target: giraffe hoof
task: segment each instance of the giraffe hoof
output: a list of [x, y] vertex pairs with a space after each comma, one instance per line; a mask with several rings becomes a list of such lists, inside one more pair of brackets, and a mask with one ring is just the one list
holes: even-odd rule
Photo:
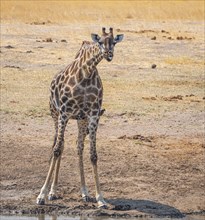
[[104, 204], [103, 205], [99, 205], [98, 208], [103, 209], [108, 209], [108, 206]]
[[84, 202], [94, 202], [91, 200], [93, 199], [88, 196], [83, 196], [82, 198]]
[[84, 202], [89, 202], [90, 199], [89, 196], [85, 196], [83, 197], [82, 198]]
[[39, 205], [45, 205], [45, 200], [41, 198], [37, 198], [36, 203]]
[[52, 194], [51, 193], [48, 197], [48, 200], [53, 201], [53, 200], [57, 200], [58, 198], [56, 195]]

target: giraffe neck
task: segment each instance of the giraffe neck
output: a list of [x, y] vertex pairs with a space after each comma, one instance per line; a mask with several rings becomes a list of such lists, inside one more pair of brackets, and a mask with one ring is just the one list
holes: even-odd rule
[[75, 62], [76, 60], [78, 64], [78, 68], [83, 70], [84, 76], [85, 78], [89, 78], [91, 77], [99, 62], [103, 59], [103, 55], [100, 48], [98, 44], [94, 43], [87, 42], [83, 42], [83, 44], [81, 48], [75, 58]]

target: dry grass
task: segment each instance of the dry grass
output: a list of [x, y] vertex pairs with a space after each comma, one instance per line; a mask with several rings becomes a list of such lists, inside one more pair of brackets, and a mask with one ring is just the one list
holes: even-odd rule
[[117, 24], [121, 23], [125, 24], [133, 19], [138, 20], [165, 20], [169, 19], [178, 20], [204, 20], [204, 1], [192, 1], [186, 0], [176, 1], [102, 1], [51, 1], [34, 1], [30, 0], [24, 1], [7, 1], [3, 0], [1, 3], [1, 19], [13, 22], [19, 21], [26, 22], [43, 22], [66, 23], [93, 23], [97, 25], [108, 24]]
[[204, 60], [200, 60], [192, 59], [188, 57], [184, 57], [186, 56], [182, 57], [170, 57], [165, 59], [165, 63], [172, 65], [198, 65], [200, 66], [205, 65], [205, 64]]
[[1, 110], [5, 113], [11, 113], [25, 115], [29, 115], [42, 116], [49, 113], [48, 102], [49, 93], [49, 89], [48, 85], [50, 84], [51, 79], [48, 71], [23, 71], [16, 69], [10, 69], [8, 73], [7, 67], [1, 70]]
[[[102, 26], [108, 27], [113, 25], [116, 34], [116, 29], [120, 28], [125, 35], [123, 42], [116, 46], [116, 52], [112, 64], [107, 64], [105, 60], [100, 64], [99, 69], [104, 85], [104, 107], [113, 113], [128, 111], [142, 114], [148, 112], [156, 112], [159, 105], [158, 101], [154, 102], [148, 107], [146, 102], [142, 97], [181, 95], [186, 95], [193, 92], [201, 98], [203, 94], [200, 83], [195, 82], [201, 80], [204, 66], [203, 43], [204, 39], [202, 21], [204, 14], [204, 8], [203, 1], [106, 1], [102, 2], [82, 1], [1, 1], [1, 13], [2, 25], [1, 42], [2, 46], [1, 95], [2, 102], [1, 107], [2, 112], [29, 114], [37, 116], [41, 116], [49, 113], [48, 102], [50, 81], [57, 71], [63, 68], [72, 60], [79, 48], [82, 40], [90, 40], [90, 32], [99, 32]], [[187, 75], [187, 68], [190, 77], [184, 85], [179, 75]], [[176, 40], [176, 36], [191, 37], [191, 40]], [[171, 103], [163, 103], [165, 110], [170, 107]], [[53, 39], [53, 42], [42, 42], [48, 37]], [[153, 71], [150, 65], [157, 63], [157, 68]], [[5, 45], [13, 45], [14, 49], [6, 49]], [[155, 42], [150, 38], [154, 36], [158, 36]], [[67, 43], [62, 43], [61, 39], [66, 39]], [[193, 24], [192, 20], [201, 20]], [[181, 70], [174, 70], [178, 65]], [[167, 39], [170, 35], [174, 40]], [[12, 66], [20, 67], [18, 69], [12, 68]], [[193, 51], [189, 55], [188, 51]]]

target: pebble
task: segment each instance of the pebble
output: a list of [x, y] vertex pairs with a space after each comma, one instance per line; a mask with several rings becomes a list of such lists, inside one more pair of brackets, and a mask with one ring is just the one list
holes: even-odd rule
[[155, 36], [150, 39], [152, 40], [156, 40], [156, 36]]
[[154, 69], [158, 66], [156, 64], [152, 64], [151, 68]]

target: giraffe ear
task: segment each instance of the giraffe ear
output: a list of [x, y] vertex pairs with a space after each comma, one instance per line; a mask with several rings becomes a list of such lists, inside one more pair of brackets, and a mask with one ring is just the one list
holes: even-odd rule
[[123, 39], [124, 35], [123, 34], [119, 34], [121, 35], [117, 35], [114, 39], [114, 42], [115, 44], [121, 42]]
[[99, 44], [100, 37], [96, 34], [91, 34], [91, 37], [94, 42], [98, 42]]

